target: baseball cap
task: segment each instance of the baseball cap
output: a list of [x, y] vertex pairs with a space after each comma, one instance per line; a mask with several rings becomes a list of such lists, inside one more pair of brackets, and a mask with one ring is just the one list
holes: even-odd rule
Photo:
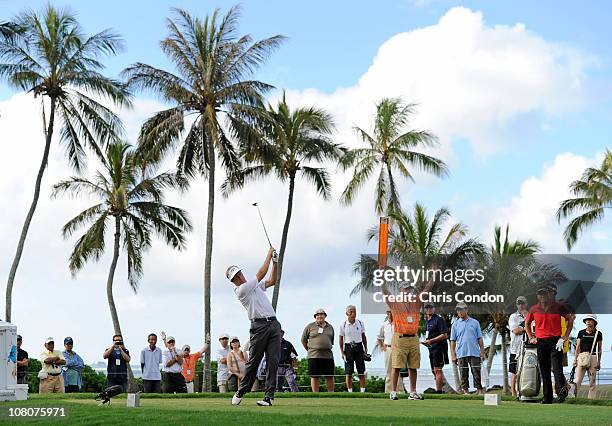
[[467, 309], [467, 304], [463, 302], [458, 302], [460, 303], [457, 303], [455, 310], [460, 310]]
[[70, 337], [66, 337], [64, 340], [64, 344], [71, 344], [73, 343], [73, 339]]
[[527, 299], [523, 296], [518, 296], [516, 300], [517, 305], [518, 303], [522, 303], [526, 304], [527, 303]]
[[557, 290], [557, 285], [555, 283], [551, 283], [547, 286], [549, 287], [549, 291], [552, 292], [557, 292], [558, 288]]
[[544, 294], [549, 292], [550, 291], [550, 287], [547, 285], [543, 285], [538, 288], [536, 293], [539, 294]]
[[168, 342], [175, 341], [175, 338], [172, 336], [167, 336], [167, 337], [166, 341]]
[[186, 351], [184, 350], [188, 349], [190, 350], [190, 346], [189, 345], [185, 345], [182, 347], [182, 351]]
[[231, 281], [235, 276], [237, 273], [241, 271], [241, 268], [235, 265], [231, 265], [233, 266], [228, 267], [226, 271], [226, 275], [227, 279]]
[[324, 309], [322, 308], [320, 308], [316, 310], [314, 316], [316, 317], [317, 314], [324, 314], [326, 317], [327, 315]]
[[234, 341], [238, 341], [238, 342], [240, 341], [238, 337], [236, 336], [232, 336], [230, 339], [230, 343]]
[[21, 335], [17, 335], [17, 340], [22, 340], [22, 336]]
[[229, 340], [229, 334], [225, 333], [223, 333], [219, 336], [219, 340], [223, 339], [224, 338], [228, 338]]
[[54, 339], [53, 337], [49, 337], [45, 339], [45, 344], [53, 342], [54, 344]]

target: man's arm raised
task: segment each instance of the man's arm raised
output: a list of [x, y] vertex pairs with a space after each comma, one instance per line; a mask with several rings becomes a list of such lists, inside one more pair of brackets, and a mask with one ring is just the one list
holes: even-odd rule
[[264, 278], [268, 271], [272, 257], [272, 254], [274, 250], [272, 247], [270, 247], [266, 256], [266, 258], [263, 264], [260, 268], [256, 274], [256, 277], [258, 281], [259, 282], [264, 279]]
[[273, 262], [272, 266], [272, 270], [270, 276], [266, 282], [265, 283], [265, 287], [268, 288], [275, 285], [277, 281], [277, 278], [278, 274], [277, 269], [278, 265], [277, 262]]

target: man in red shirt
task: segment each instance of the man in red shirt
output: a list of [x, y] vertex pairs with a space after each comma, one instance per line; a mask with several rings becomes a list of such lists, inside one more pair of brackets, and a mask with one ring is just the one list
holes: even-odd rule
[[[550, 287], [545, 286], [538, 289], [537, 294], [538, 303], [531, 307], [525, 320], [525, 330], [530, 342], [537, 345], [539, 367], [542, 374], [543, 392], [544, 397], [542, 401], [543, 404], [551, 404], [553, 399], [552, 383], [550, 373], [552, 367], [559, 402], [563, 402], [568, 394], [562, 363], [563, 351], [563, 345], [568, 339], [573, 326], [573, 318], [566, 306], [554, 301], [554, 293]], [[561, 327], [561, 317], [565, 318], [567, 322], [566, 332], [562, 334]], [[533, 335], [531, 323], [535, 322], [535, 336]]]

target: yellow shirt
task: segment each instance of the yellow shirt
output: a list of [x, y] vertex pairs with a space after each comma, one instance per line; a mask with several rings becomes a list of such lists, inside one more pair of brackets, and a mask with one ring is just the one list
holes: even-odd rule
[[54, 374], [61, 373], [61, 366], [54, 366], [50, 364], [44, 364], [44, 360], [50, 357], [58, 357], [63, 360], [64, 358], [61, 352], [56, 350], [52, 351], [45, 350], [40, 354], [39, 359], [42, 365], [42, 370], [50, 374]]

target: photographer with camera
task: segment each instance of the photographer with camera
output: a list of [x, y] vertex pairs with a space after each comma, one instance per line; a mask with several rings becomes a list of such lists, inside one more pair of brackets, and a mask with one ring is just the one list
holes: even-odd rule
[[356, 308], [353, 304], [346, 307], [347, 320], [340, 326], [339, 337], [340, 352], [345, 364], [346, 380], [346, 384], [348, 392], [353, 392], [352, 377], [356, 366], [360, 384], [360, 392], [364, 393], [366, 381], [365, 376], [365, 361], [372, 359], [367, 352], [367, 338], [365, 332], [365, 326], [361, 320], [356, 319]]
[[124, 393], [127, 389], [127, 365], [131, 359], [129, 352], [125, 347], [122, 336], [119, 334], [113, 335], [113, 344], [104, 351], [103, 358], [108, 360], [107, 371], [107, 387], [115, 385], [121, 386]]

